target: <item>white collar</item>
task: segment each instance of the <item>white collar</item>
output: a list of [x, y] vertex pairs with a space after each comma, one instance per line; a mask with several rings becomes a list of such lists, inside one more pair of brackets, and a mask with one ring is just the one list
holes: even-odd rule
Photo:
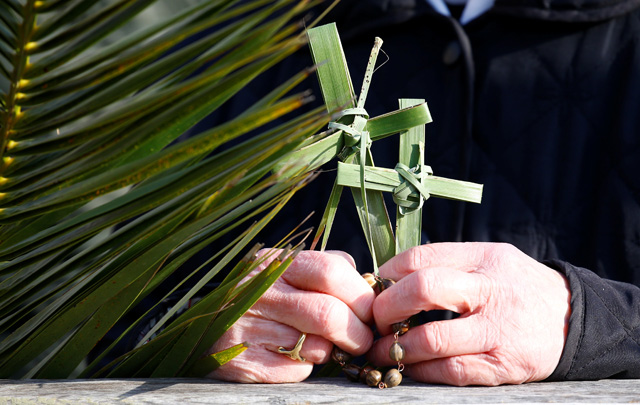
[[[493, 5], [495, 0], [468, 0], [460, 2], [455, 0], [449, 2], [453, 4], [457, 3], [462, 4], [466, 1], [466, 5], [460, 17], [460, 24], [464, 25], [488, 11]], [[446, 16], [451, 16], [449, 9], [444, 0], [425, 0], [439, 13]]]

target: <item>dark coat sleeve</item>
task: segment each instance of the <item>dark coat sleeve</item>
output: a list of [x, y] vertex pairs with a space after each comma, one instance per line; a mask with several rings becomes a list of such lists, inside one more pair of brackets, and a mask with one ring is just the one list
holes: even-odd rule
[[548, 380], [592, 380], [608, 378], [640, 378], [640, 288], [634, 285], [604, 279], [589, 270], [559, 261], [548, 261], [544, 263], [566, 275], [569, 282], [571, 291], [571, 313], [567, 339], [559, 364]]

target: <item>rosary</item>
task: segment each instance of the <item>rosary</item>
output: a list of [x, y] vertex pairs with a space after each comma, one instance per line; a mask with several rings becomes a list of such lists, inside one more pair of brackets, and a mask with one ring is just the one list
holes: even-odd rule
[[[336, 179], [326, 208], [311, 247], [312, 250], [323, 236], [321, 250], [325, 249], [343, 187], [350, 187], [373, 262], [373, 272], [362, 275], [377, 294], [393, 285], [394, 281], [380, 277], [378, 266], [404, 250], [420, 245], [423, 203], [431, 196], [480, 203], [483, 185], [433, 176], [433, 170], [424, 164], [425, 124], [432, 121], [427, 105], [422, 99], [399, 99], [400, 109], [374, 118], [369, 117], [364, 105], [382, 43], [381, 38], [376, 38], [369, 59], [361, 91], [356, 100], [344, 53], [335, 24], [328, 24], [308, 30], [308, 38], [326, 108], [335, 118], [329, 125], [330, 132], [322, 139], [296, 152], [298, 162], [312, 162], [311, 169], [319, 167], [337, 155], [340, 160]], [[380, 371], [370, 366], [361, 367], [348, 363], [352, 356], [337, 347], [333, 348], [332, 359], [341, 366], [348, 379], [363, 382], [370, 386], [382, 388], [394, 387], [401, 383], [405, 351], [398, 337], [409, 330], [409, 320], [393, 324], [394, 340], [389, 350], [389, 356], [398, 366], [387, 371], [383, 377]], [[394, 169], [374, 167], [371, 146], [373, 141], [399, 133], [400, 150], [399, 162]], [[390, 222], [383, 198], [382, 192], [391, 192], [397, 206], [395, 236]], [[299, 170], [294, 162], [286, 170]]]
[[[409, 321], [405, 320], [392, 325], [394, 336], [394, 341], [389, 350], [389, 355], [392, 361], [397, 362], [397, 368], [392, 368], [387, 371], [383, 377], [380, 371], [371, 366], [360, 367], [354, 364], [347, 364], [351, 357], [349, 354], [335, 346], [332, 351], [331, 359], [340, 365], [345, 376], [350, 380], [356, 382], [360, 381], [372, 387], [387, 388], [398, 386], [402, 380], [402, 372], [404, 368], [402, 361], [405, 355], [404, 347], [399, 343], [398, 338], [409, 330]], [[362, 276], [374, 290], [380, 292], [394, 284], [394, 280], [377, 277], [370, 273], [365, 273]]]

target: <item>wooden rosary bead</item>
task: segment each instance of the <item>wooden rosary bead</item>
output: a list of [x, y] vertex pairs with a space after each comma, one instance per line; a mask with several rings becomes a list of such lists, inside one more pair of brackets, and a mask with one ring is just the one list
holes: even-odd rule
[[350, 354], [344, 351], [336, 346], [334, 346], [331, 355], [332, 360], [339, 364], [343, 365], [348, 362], [351, 358]]
[[401, 385], [400, 384], [402, 380], [402, 375], [398, 370], [394, 368], [395, 369], [391, 369], [385, 374], [384, 381], [384, 385], [389, 388], [395, 387], [399, 385]]
[[367, 373], [365, 381], [367, 385], [371, 387], [378, 387], [382, 379], [382, 375], [380, 371], [373, 369]]
[[408, 331], [410, 327], [408, 319], [404, 321], [398, 322], [392, 325], [392, 329], [394, 333], [399, 333], [397, 334], [402, 335], [404, 334]]
[[391, 346], [389, 350], [389, 355], [392, 360], [396, 362], [399, 362], [403, 360], [405, 356], [405, 351], [403, 346], [398, 342], [394, 342]]
[[362, 274], [362, 276], [367, 282], [371, 288], [375, 288], [376, 284], [376, 280], [374, 275], [371, 273], [366, 273]]
[[357, 382], [359, 381], [360, 367], [354, 364], [347, 364], [347, 365], [343, 367], [342, 371], [343, 371], [345, 375], [350, 381]]
[[363, 366], [360, 372], [359, 378], [360, 382], [365, 383], [366, 383], [367, 374], [371, 371], [376, 369], [375, 368], [371, 366]]
[[391, 279], [385, 278], [381, 278], [378, 282], [374, 288], [374, 292], [377, 294], [381, 293], [381, 292], [395, 284], [395, 281]]
[[380, 280], [383, 287], [383, 291], [384, 290], [390, 287], [395, 284], [395, 281], [391, 279], [387, 278], [384, 278]]

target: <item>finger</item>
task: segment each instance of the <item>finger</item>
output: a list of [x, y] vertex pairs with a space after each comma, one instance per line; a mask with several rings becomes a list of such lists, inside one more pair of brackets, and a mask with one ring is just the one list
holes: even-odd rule
[[355, 269], [357, 268], [355, 260], [351, 255], [346, 252], [338, 250], [327, 250], [323, 252], [325, 253], [339, 256], [343, 258]]
[[290, 349], [295, 346], [300, 335], [299, 331], [289, 326], [249, 315], [245, 315], [229, 330], [223, 335], [209, 351], [208, 355], [240, 343], [247, 342], [249, 346], [245, 351], [212, 373], [208, 377], [230, 381], [247, 382], [266, 382], [270, 383], [302, 381], [310, 375], [314, 363], [320, 364], [328, 361], [334, 345], [319, 336], [308, 334], [300, 349], [300, 355], [305, 358], [305, 362], [296, 361], [277, 351], [280, 346]]
[[[291, 364], [290, 362], [299, 362], [299, 360], [293, 359], [285, 354], [281, 353], [280, 349], [291, 351], [297, 346], [302, 333], [299, 331], [287, 325], [281, 325], [287, 328], [285, 333], [282, 329], [276, 334], [272, 333], [268, 340], [264, 345], [267, 350], [277, 355], [273, 357], [278, 364], [284, 362]], [[322, 364], [329, 361], [334, 344], [330, 342], [322, 337], [317, 335], [307, 333], [302, 344], [300, 345], [299, 354], [307, 362], [318, 364]]]
[[450, 268], [465, 271], [473, 271], [483, 260], [485, 252], [489, 245], [484, 243], [432, 243], [411, 248], [393, 257], [380, 267], [380, 273], [382, 277], [389, 278], [398, 281], [409, 274], [425, 268], [438, 267]]
[[427, 311], [439, 309], [449, 310], [462, 314], [470, 312], [483, 305], [487, 300], [490, 285], [485, 276], [478, 274], [471, 274], [455, 270], [439, 268], [430, 268], [412, 273], [381, 293], [374, 301], [373, 310], [376, 325], [381, 334], [385, 335], [390, 333], [392, 324], [406, 319], [422, 311]]
[[269, 290], [252, 310], [264, 318], [273, 320], [290, 326], [302, 332], [318, 335], [334, 343], [347, 352], [357, 355], [363, 354], [371, 347], [373, 340], [373, 335], [370, 328], [359, 319], [345, 303], [330, 295], [319, 293], [299, 290], [292, 286], [283, 283], [277, 289]]
[[[205, 376], [208, 378], [226, 381], [246, 383], [285, 383], [300, 382], [308, 378], [313, 370], [313, 363], [309, 362], [296, 362], [296, 364], [291, 364], [283, 365], [281, 360], [273, 361], [273, 357], [277, 354], [263, 350], [260, 352], [252, 352], [251, 346], [249, 348], [229, 362]], [[263, 353], [269, 353], [266, 357]]]
[[323, 293], [333, 296], [348, 305], [355, 314], [365, 323], [372, 319], [372, 305], [375, 295], [371, 288], [355, 269], [353, 259], [349, 260], [350, 256], [343, 252], [329, 252], [303, 251], [298, 255], [293, 263], [282, 276], [285, 281], [298, 289]]
[[[496, 348], [496, 332], [491, 329], [491, 325], [484, 321], [480, 315], [472, 315], [472, 316], [450, 320], [433, 322], [414, 327], [398, 339], [405, 351], [405, 356], [402, 362], [406, 364], [417, 363], [438, 358], [488, 352]], [[378, 366], [384, 366], [396, 364], [389, 356], [389, 350], [394, 341], [393, 335], [388, 335], [376, 341], [367, 357]]]
[[[295, 347], [302, 332], [290, 326], [250, 315], [245, 315], [228, 331], [220, 339], [222, 345], [216, 344], [212, 349], [221, 346], [231, 346], [245, 342], [249, 343], [249, 348], [255, 350], [265, 349], [278, 356], [269, 356], [271, 365], [284, 365], [295, 361], [277, 351], [281, 346], [288, 350]], [[308, 333], [301, 347], [300, 355], [308, 362], [320, 364], [325, 363], [330, 359], [333, 348], [333, 344], [320, 336]]]
[[486, 354], [475, 354], [473, 355], [468, 355], [437, 359], [411, 365], [406, 367], [405, 371], [408, 376], [417, 381], [460, 386], [476, 385], [489, 386], [494, 386], [509, 383], [520, 383], [528, 381], [522, 376], [511, 375], [503, 371], [505, 369], [496, 357]]

